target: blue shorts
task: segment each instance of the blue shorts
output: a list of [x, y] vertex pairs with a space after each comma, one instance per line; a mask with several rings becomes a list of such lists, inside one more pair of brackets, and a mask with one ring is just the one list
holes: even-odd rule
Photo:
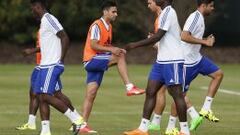
[[60, 79], [60, 75], [64, 72], [64, 65], [60, 64], [56, 64], [58, 65], [48, 66], [40, 66], [40, 69], [33, 87], [37, 94], [42, 94], [42, 93], [50, 95], [52, 95], [57, 91], [61, 90], [62, 88], [62, 84]]
[[177, 63], [167, 64], [163, 64], [155, 63], [153, 66], [149, 76], [149, 80], [155, 80], [160, 82], [167, 86], [175, 85], [184, 83], [183, 82], [183, 63]]
[[97, 54], [97, 55], [93, 57], [90, 61], [86, 62], [84, 62], [84, 66], [86, 71], [87, 71], [87, 78], [86, 82], [87, 84], [91, 82], [97, 82], [97, 83], [100, 87], [103, 77], [105, 71], [108, 70], [108, 62], [109, 64], [111, 54]]
[[38, 93], [34, 90], [33, 86], [34, 87], [36, 80], [38, 74], [40, 70], [40, 68], [41, 67], [37, 66], [33, 69], [31, 76], [31, 81], [30, 79], [31, 83], [30, 81], [31, 86], [30, 84], [31, 89], [34, 93]]
[[207, 75], [211, 74], [217, 71], [218, 69], [219, 71], [219, 67], [212, 62], [211, 60], [206, 57], [202, 57], [202, 58], [199, 63], [198, 63], [195, 65], [194, 66], [184, 65], [184, 83], [183, 85], [184, 89], [184, 93], [185, 92], [189, 89], [190, 83], [199, 75], [197, 74]]

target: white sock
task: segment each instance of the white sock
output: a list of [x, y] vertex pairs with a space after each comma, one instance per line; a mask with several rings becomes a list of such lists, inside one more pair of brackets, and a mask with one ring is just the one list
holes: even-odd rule
[[157, 113], [154, 113], [151, 123], [156, 125], [160, 125], [161, 119], [161, 115], [155, 114]]
[[42, 127], [41, 132], [41, 134], [49, 133], [50, 131], [50, 121], [49, 120], [45, 120], [41, 122]]
[[73, 123], [78, 120], [79, 117], [73, 112], [68, 108], [68, 110], [63, 114], [66, 116], [70, 119], [72, 123]]
[[29, 125], [34, 126], [36, 125], [35, 120], [36, 122], [36, 116], [35, 116], [31, 114], [29, 114], [28, 123]]
[[172, 116], [170, 115], [168, 123], [167, 130], [171, 130], [175, 128], [176, 127], [176, 123], [177, 117]]
[[180, 122], [180, 128], [182, 129], [179, 131], [187, 135], [190, 135], [189, 126], [188, 128], [188, 123], [186, 122]]
[[134, 86], [132, 83], [128, 83], [127, 85], [126, 83], [126, 87], [127, 91], [131, 90]]
[[150, 120], [143, 118], [142, 117], [141, 123], [138, 129], [144, 132], [147, 132], [148, 131], [148, 127], [150, 123]]
[[73, 112], [77, 117], [81, 117], [79, 113], [78, 113], [76, 109], [75, 108]]
[[207, 111], [209, 111], [211, 108], [211, 106], [213, 99], [212, 97], [206, 96], [204, 104], [202, 108], [203, 109]]
[[191, 119], [193, 119], [199, 117], [199, 113], [197, 112], [193, 106], [191, 106], [191, 107], [187, 109], [187, 113], [190, 115]]

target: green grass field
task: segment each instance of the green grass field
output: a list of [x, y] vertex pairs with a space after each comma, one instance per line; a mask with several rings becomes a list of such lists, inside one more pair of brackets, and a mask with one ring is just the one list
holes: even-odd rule
[[[119, 77], [115, 67], [112, 67], [105, 75], [104, 80], [97, 96], [89, 122], [90, 126], [94, 129], [98, 131], [98, 135], [122, 135], [123, 131], [133, 129], [138, 127], [141, 118], [144, 98], [144, 96], [130, 97], [125, 96], [125, 88]], [[38, 112], [37, 127], [37, 131], [16, 131], [14, 127], [26, 122], [28, 115], [28, 102], [29, 78], [34, 65], [0, 65], [0, 135], [37, 135], [40, 128], [40, 123], [39, 114]], [[240, 135], [240, 105], [239, 107], [240, 99], [240, 65], [221, 65], [221, 67], [225, 73], [225, 76], [220, 89], [230, 90], [236, 93], [230, 94], [219, 92], [214, 100], [212, 108], [219, 117], [221, 121], [218, 123], [212, 123], [206, 120], [202, 124], [197, 131], [193, 132], [192, 135]], [[76, 108], [80, 111], [85, 92], [85, 73], [83, 67], [76, 65], [66, 65], [64, 74], [62, 77], [64, 88], [64, 93], [69, 96]], [[208, 86], [209, 78], [200, 76], [192, 83], [190, 90], [189, 96], [195, 106], [199, 110], [202, 106], [206, 92], [207, 91], [200, 88], [204, 86]], [[52, 108], [51, 111], [51, 127], [52, 135], [68, 135], [72, 134], [68, 130], [71, 124], [66, 117]], [[151, 65], [130, 65], [129, 69], [131, 80], [139, 86], [145, 88], [149, 71], [150, 71]], [[150, 132], [151, 135], [156, 135], [163, 134], [167, 125], [168, 117], [170, 109], [169, 108], [171, 99], [168, 95], [167, 98], [168, 102], [162, 120], [162, 129], [161, 133], [157, 132]]]

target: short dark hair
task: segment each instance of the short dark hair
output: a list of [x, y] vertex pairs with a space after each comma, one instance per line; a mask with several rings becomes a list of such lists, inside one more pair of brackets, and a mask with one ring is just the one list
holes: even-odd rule
[[108, 0], [104, 0], [101, 6], [102, 11], [110, 8], [111, 7], [117, 7], [117, 3], [114, 1]]
[[[155, 2], [159, 7], [162, 0], [155, 0]], [[173, 0], [167, 0], [168, 3], [172, 4], [173, 2]]]
[[36, 3], [40, 3], [42, 6], [47, 7], [47, 5], [46, 0], [30, 0], [31, 5], [32, 4]]
[[197, 0], [197, 5], [200, 6], [202, 4], [211, 4], [209, 3], [214, 2], [214, 0]]

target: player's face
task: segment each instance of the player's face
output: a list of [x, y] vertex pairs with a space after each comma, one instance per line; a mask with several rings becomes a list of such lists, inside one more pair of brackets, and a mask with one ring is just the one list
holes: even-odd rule
[[214, 2], [212, 0], [212, 2], [206, 5], [206, 7], [205, 14], [208, 15], [209, 15], [213, 12], [214, 8]]
[[34, 3], [32, 4], [31, 5], [31, 10], [32, 12], [34, 17], [39, 18], [39, 8], [40, 4], [38, 3]]
[[157, 11], [156, 10], [156, 6], [157, 6], [154, 0], [148, 0], [148, 4], [147, 2], [148, 6], [148, 8], [153, 12]]
[[111, 21], [115, 21], [115, 20], [118, 15], [117, 11], [117, 7], [110, 7], [106, 12], [106, 14], [110, 20]]

